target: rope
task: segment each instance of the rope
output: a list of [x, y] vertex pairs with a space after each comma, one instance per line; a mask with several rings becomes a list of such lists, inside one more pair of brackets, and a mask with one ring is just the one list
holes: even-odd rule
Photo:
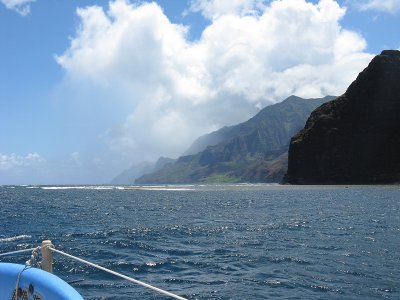
[[93, 263], [75, 256], [69, 254], [51, 247], [50, 248], [51, 250], [55, 252], [88, 265], [119, 277], [139, 285], [153, 290], [160, 293], [179, 300], [187, 300], [187, 299], [172, 293], [153, 286], [149, 284], [143, 282], [124, 275], [111, 270]]
[[36, 249], [36, 247], [34, 248], [25, 249], [21, 250], [13, 251], [5, 253], [1, 253], [0, 256], [1, 258], [1, 256], [5, 256], [15, 254], [27, 252], [30, 252]]
[[15, 294], [15, 299], [19, 299], [19, 283], [22, 273], [26, 270], [32, 266], [26, 265], [25, 265], [23, 269], [22, 268], [18, 275], [16, 283]]
[[19, 287], [20, 278], [21, 278], [23, 272], [29, 268], [37, 264], [37, 260], [41, 247], [39, 246], [35, 248], [33, 248], [32, 253], [30, 259], [25, 262], [25, 266], [24, 267], [19, 273], [17, 278], [15, 291], [16, 295], [15, 299], [18, 299]]
[[39, 246], [33, 249], [30, 259], [25, 262], [25, 266], [35, 267], [36, 266], [40, 267], [40, 263], [38, 262], [39, 252], [41, 249], [41, 247]]

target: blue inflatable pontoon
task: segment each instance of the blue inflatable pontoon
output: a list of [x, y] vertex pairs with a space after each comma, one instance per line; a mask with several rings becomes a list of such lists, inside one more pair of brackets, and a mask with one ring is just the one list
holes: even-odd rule
[[[0, 291], [1, 299], [5, 299], [16, 300], [16, 284], [18, 280], [18, 294], [18, 299], [29, 300], [83, 300], [82, 296], [72, 287], [67, 283], [58, 277], [52, 274], [37, 268], [30, 267], [22, 271], [25, 267], [24, 265], [9, 263], [0, 263]], [[22, 270], [21, 276], [19, 275]]]

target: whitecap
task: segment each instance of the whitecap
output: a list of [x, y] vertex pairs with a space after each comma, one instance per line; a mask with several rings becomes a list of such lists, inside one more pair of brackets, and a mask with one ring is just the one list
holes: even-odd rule
[[84, 187], [72, 186], [44, 186], [42, 187], [41, 188], [41, 189], [46, 190], [60, 190], [77, 189], [81, 189]]
[[30, 238], [32, 237], [29, 235], [20, 235], [18, 236], [11, 237], [5, 238], [0, 238], [0, 242], [10, 242], [23, 239]]
[[41, 189], [46, 190], [112, 190], [116, 188], [113, 186], [42, 186]]
[[148, 185], [144, 186], [126, 186], [125, 189], [128, 190], [136, 190], [155, 191], [191, 191], [195, 189], [194, 186], [190, 185]]

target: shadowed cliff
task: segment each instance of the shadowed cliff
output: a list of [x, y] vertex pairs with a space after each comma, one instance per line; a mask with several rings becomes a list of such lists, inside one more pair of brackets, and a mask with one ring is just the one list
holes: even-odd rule
[[288, 162], [288, 170], [283, 183], [300, 184], [354, 184], [393, 183], [400, 182], [400, 51], [386, 50], [372, 60], [368, 66], [349, 87], [345, 94], [323, 105], [315, 110], [308, 119], [304, 128], [291, 139]]

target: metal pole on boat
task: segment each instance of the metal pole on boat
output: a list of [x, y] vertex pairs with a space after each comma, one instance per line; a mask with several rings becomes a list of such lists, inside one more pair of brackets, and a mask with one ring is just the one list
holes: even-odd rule
[[52, 269], [53, 259], [51, 248], [52, 246], [52, 242], [49, 240], [44, 240], [41, 245], [42, 259], [42, 264], [41, 262], [42, 269], [48, 272], [52, 273]]

